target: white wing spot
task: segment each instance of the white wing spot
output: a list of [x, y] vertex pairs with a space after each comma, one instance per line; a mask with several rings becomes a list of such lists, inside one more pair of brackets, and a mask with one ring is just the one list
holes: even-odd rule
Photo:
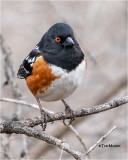
[[24, 66], [23, 67], [26, 73], [29, 73], [29, 70], [28, 72]]
[[39, 46], [37, 44], [34, 49], [39, 49]]
[[33, 67], [33, 63], [31, 63], [30, 66]]
[[29, 59], [29, 56], [28, 56], [24, 59], [27, 60]]

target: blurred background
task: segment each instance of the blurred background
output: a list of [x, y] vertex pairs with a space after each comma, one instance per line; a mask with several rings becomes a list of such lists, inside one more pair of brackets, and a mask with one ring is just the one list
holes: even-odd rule
[[[14, 71], [14, 78], [22, 95], [20, 99], [30, 103], [37, 104], [35, 99], [28, 89], [24, 80], [17, 79], [16, 75], [19, 67], [23, 60], [30, 52], [39, 41], [44, 33], [54, 24], [58, 22], [64, 22], [70, 24], [74, 30], [75, 35], [85, 55], [88, 65], [85, 78], [81, 86], [75, 91], [73, 95], [66, 99], [67, 102], [74, 110], [79, 108], [92, 106], [108, 102], [113, 99], [121, 97], [127, 94], [126, 88], [127, 84], [126, 76], [127, 56], [126, 36], [127, 32], [126, 24], [127, 6], [126, 1], [2, 1], [1, 4], [2, 15], [1, 19], [2, 35], [12, 52], [10, 57]], [[127, 151], [127, 111], [126, 106], [89, 116], [76, 119], [72, 124], [76, 129], [85, 143], [87, 148], [91, 147], [97, 141], [110, 129], [115, 125], [117, 125], [117, 129], [108, 136], [107, 139], [102, 142], [104, 144], [115, 144], [120, 145], [120, 147], [110, 148], [101, 148], [97, 146], [94, 151], [91, 152], [90, 157], [93, 159], [126, 159]], [[61, 150], [42, 141], [32, 138], [20, 135], [13, 134], [11, 135], [1, 135], [1, 159], [15, 159], [27, 157], [29, 159], [59, 159]], [[7, 102], [1, 102], [1, 121], [9, 121], [13, 119], [17, 113], [20, 120], [28, 118], [32, 118], [40, 115], [39, 110], [16, 104]], [[51, 135], [61, 139], [73, 146], [73, 148], [82, 152], [85, 153], [85, 150], [74, 134], [60, 121], [56, 121], [53, 125], [49, 123], [45, 132]], [[16, 98], [10, 85], [2, 85], [6, 82], [5, 71], [5, 55], [1, 54], [1, 97]], [[64, 111], [64, 105], [59, 101], [50, 103], [41, 101], [42, 105], [46, 108], [55, 112], [60, 112]], [[64, 151], [62, 154], [62, 159], [73, 159], [70, 155]], [[39, 125], [36, 129], [41, 130]], [[23, 155], [25, 150], [27, 155]]]

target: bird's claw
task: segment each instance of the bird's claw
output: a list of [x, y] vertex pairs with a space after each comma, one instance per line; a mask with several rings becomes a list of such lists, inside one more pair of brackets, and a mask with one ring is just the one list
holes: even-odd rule
[[41, 126], [42, 126], [43, 131], [45, 131], [47, 124], [47, 123], [49, 119], [53, 122], [52, 123], [54, 122], [53, 117], [52, 115], [44, 111], [41, 111], [42, 122]]
[[[66, 106], [65, 113], [67, 115], [71, 114], [70, 115], [70, 120], [68, 124], [69, 126], [72, 122], [73, 121], [76, 119], [74, 117], [73, 110], [68, 106]], [[66, 125], [65, 121], [66, 119], [63, 120], [64, 125]]]

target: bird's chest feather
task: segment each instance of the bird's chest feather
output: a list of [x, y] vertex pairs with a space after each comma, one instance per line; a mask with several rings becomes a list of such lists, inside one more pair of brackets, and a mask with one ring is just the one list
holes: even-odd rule
[[32, 74], [31, 76], [27, 77], [26, 82], [29, 89], [30, 89], [34, 96], [36, 96], [45, 101], [54, 101], [66, 98], [67, 97], [72, 94], [77, 87], [78, 87], [82, 80], [84, 76], [85, 68], [85, 62], [84, 60], [73, 70], [69, 72], [68, 72], [60, 67], [58, 67], [54, 65], [47, 64], [45, 60], [44, 60], [42, 56], [40, 56], [33, 65], [33, 69]]
[[37, 96], [41, 99], [45, 101], [55, 101], [66, 98], [67, 97], [73, 93], [75, 89], [79, 86], [82, 81], [84, 77], [85, 69], [85, 61], [83, 60], [75, 70], [68, 72], [65, 70], [64, 70], [61, 68], [54, 65], [50, 65], [50, 67], [52, 70], [52, 72], [51, 72], [55, 77], [59, 77], [52, 81], [52, 82], [45, 92], [42, 94], [41, 94], [38, 92]]

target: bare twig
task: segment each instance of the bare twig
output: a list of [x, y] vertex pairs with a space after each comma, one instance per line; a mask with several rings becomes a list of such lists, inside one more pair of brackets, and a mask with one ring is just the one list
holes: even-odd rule
[[[124, 97], [117, 99], [111, 101], [107, 103], [95, 106], [93, 106], [89, 108], [85, 108], [79, 109], [73, 112], [75, 118], [78, 117], [88, 116], [89, 115], [98, 113], [109, 110], [110, 109], [112, 109], [120, 106], [124, 104], [128, 103], [128, 96], [127, 96], [125, 97]], [[33, 119], [30, 118], [23, 121], [16, 121], [16, 123], [21, 123], [21, 124], [26, 126], [33, 127], [37, 125], [42, 124], [42, 120], [41, 117], [36, 117]], [[53, 121], [61, 120], [66, 119], [70, 119], [70, 115], [66, 115], [65, 113], [60, 112], [58, 113], [53, 114]], [[49, 122], [52, 122], [52, 120], [50, 119], [46, 120]], [[6, 123], [5, 121], [4, 123]]]
[[0, 101], [7, 102], [15, 103], [18, 104], [22, 105], [36, 109], [40, 109], [39, 108], [36, 104], [28, 103], [26, 101], [20, 100], [9, 98], [2, 97], [1, 99], [0, 97]]
[[60, 155], [59, 160], [61, 160], [63, 152], [64, 144], [63, 147], [62, 147]]
[[[22, 105], [29, 107], [31, 107], [35, 109], [39, 109], [39, 107], [38, 106], [34, 104], [28, 103], [25, 101], [8, 98], [3, 98], [5, 97], [1, 98], [0, 97], [0, 101], [6, 102], [10, 102]], [[83, 146], [86, 152], [87, 150], [87, 148], [84, 142], [80, 136], [78, 132], [72, 125], [68, 125], [68, 124], [66, 121], [65, 124], [76, 136], [80, 142]], [[55, 113], [49, 110], [45, 109], [45, 111], [49, 112], [48, 113], [52, 114]]]
[[15, 97], [17, 98], [21, 96], [21, 94], [17, 86], [17, 84], [15, 80], [15, 74], [14, 69], [12, 65], [13, 64], [10, 58], [10, 56], [12, 53], [10, 48], [6, 43], [4, 40], [5, 39], [1, 36], [3, 35], [0, 35], [1, 46], [2, 52], [4, 56], [4, 62], [5, 60], [4, 67], [4, 68], [6, 80], [5, 84], [11, 83], [10, 84], [12, 88], [14, 97]]
[[[3, 98], [5, 97], [1, 98], [0, 97], [0, 101], [6, 102], [10, 102], [22, 105], [29, 107], [31, 107], [35, 109], [38, 109], [39, 111], [39, 107], [38, 106], [34, 104], [28, 103], [25, 101], [8, 98]], [[85, 144], [84, 143], [84, 142], [80, 136], [78, 132], [72, 125], [68, 125], [68, 124], [66, 121], [65, 124], [76, 136], [80, 142], [83, 146], [86, 152], [87, 150], [87, 148]], [[55, 113], [49, 110], [45, 109], [45, 111], [49, 112], [48, 113], [52, 114]]]
[[[116, 99], [107, 103], [95, 106], [93, 106], [89, 108], [85, 108], [79, 109], [73, 112], [74, 116], [76, 117], [80, 117], [87, 116], [93, 114], [99, 113], [104, 111], [108, 111], [107, 110], [115, 108], [127, 103], [128, 103], [128, 96], [124, 97], [121, 98], [117, 99]], [[42, 123], [42, 121], [41, 117], [36, 117], [33, 119], [30, 118], [23, 121], [15, 121], [15, 123], [21, 123], [21, 124], [26, 126], [33, 127]], [[59, 112], [61, 113], [57, 113], [53, 114], [53, 119], [54, 121], [66, 119], [70, 119], [70, 115], [65, 115], [65, 113]], [[48, 119], [48, 122], [52, 122], [52, 120], [50, 119]], [[5, 121], [4, 123], [6, 123]]]
[[[35, 120], [29, 119], [23, 121], [5, 122], [0, 123], [0, 133], [5, 133], [10, 134], [12, 133], [23, 134], [40, 139], [45, 141], [50, 144], [56, 145], [58, 147], [62, 149], [62, 148], [66, 151], [72, 155], [77, 159], [80, 159], [80, 156], [84, 156], [83, 154], [77, 151], [74, 151], [68, 144], [64, 143], [64, 149], [63, 146], [63, 142], [62, 141], [44, 133], [39, 131], [33, 130], [35, 129], [30, 128], [42, 123], [42, 122], [41, 118], [35, 118]], [[79, 117], [87, 115], [91, 115], [92, 114], [101, 112], [110, 109], [121, 106], [122, 105], [128, 103], [128, 96], [121, 98], [112, 101], [108, 103], [96, 106], [94, 106], [90, 108], [86, 108], [80, 109], [74, 112], [75, 117]], [[53, 115], [53, 120], [60, 120], [64, 118], [70, 118], [70, 116], [67, 116], [62, 113], [57, 113]], [[48, 121], [50, 122], [51, 120], [49, 119]]]
[[[33, 107], [35, 109], [39, 109], [39, 107], [37, 105], [28, 103], [24, 101], [14, 99], [6, 98], [1, 98], [0, 100], [6, 102], [11, 102], [16, 103], [22, 105], [28, 106], [29, 107]], [[65, 125], [73, 132], [84, 147], [85, 149], [85, 151], [87, 151], [86, 147], [84, 143], [77, 130], [75, 130], [75, 128], [71, 125], [69, 126], [65, 121]], [[62, 155], [63, 149], [62, 147], [60, 158], [60, 160]], [[47, 110], [46, 111], [50, 113], [54, 113], [54, 112]]]
[[111, 133], [117, 128], [117, 126], [113, 126], [113, 128], [111, 129], [103, 136], [92, 146], [90, 147], [88, 151], [87, 151], [85, 155], [87, 155], [93, 150], [94, 150], [97, 145], [102, 141]]
[[[73, 112], [75, 118], [76, 117], [80, 117], [87, 116], [93, 114], [99, 113], [100, 112], [107, 111], [107, 110], [115, 108], [127, 103], [128, 103], [128, 96], [125, 96], [127, 97], [123, 97], [118, 99], [113, 100], [110, 102], [103, 104], [95, 106], [93, 106], [89, 108], [84, 108], [77, 110]], [[33, 119], [30, 118], [23, 121], [16, 121], [16, 123], [21, 123], [21, 124], [26, 126], [33, 127], [42, 123], [42, 121], [41, 117], [36, 117]], [[58, 113], [53, 114], [53, 119], [54, 121], [66, 119], [70, 119], [70, 115], [65, 115], [65, 113], [60, 112]], [[52, 120], [50, 119], [48, 119], [48, 122], [52, 122]], [[4, 123], [6, 123], [5, 121]]]
[[[36, 109], [40, 110], [39, 109], [38, 105], [26, 102], [26, 101], [14, 99], [2, 97], [1, 99], [0, 97], [0, 101], [7, 102], [9, 102], [18, 104], [32, 108]], [[54, 112], [47, 109], [43, 108], [45, 111], [51, 114], [54, 114]]]
[[74, 158], [79, 159], [87, 159], [85, 155], [80, 152], [73, 149], [69, 144], [65, 143], [61, 140], [51, 136], [41, 131], [37, 131], [32, 128], [25, 126], [23, 126], [23, 125], [19, 123], [15, 123], [15, 120], [14, 122], [10, 122], [2, 123], [0, 125], [0, 132], [3, 133], [11, 134], [12, 133], [20, 134], [24, 134], [28, 136], [36, 138], [44, 141], [48, 143], [56, 146], [61, 149], [63, 148], [63, 150], [64, 150], [70, 154], [74, 156]]
[[[10, 54], [11, 56], [12, 52], [10, 48], [6, 43], [3, 37], [1, 36], [3, 35], [0, 35], [0, 39], [2, 52], [4, 56], [4, 72], [6, 80], [4, 84], [5, 85], [9, 84], [11, 86], [12, 94], [14, 98], [18, 98], [18, 100], [21, 96], [21, 92], [19, 90], [16, 79], [15, 74], [14, 68], [11, 58]], [[21, 115], [22, 110], [21, 107], [16, 107], [15, 110], [12, 120], [12, 121], [15, 120], [19, 120]], [[23, 146], [22, 144], [23, 149], [22, 153], [24, 152], [26, 154], [27, 149], [26, 145], [27, 147], [27, 140], [25, 136], [25, 139], [23, 134], [23, 142], [22, 140]]]
[[80, 136], [80, 135], [76, 129], [71, 125], [70, 124], [69, 126], [67, 122], [64, 122], [67, 127], [74, 133], [80, 142], [83, 146], [86, 152], [87, 150], [87, 148], [84, 142]]

